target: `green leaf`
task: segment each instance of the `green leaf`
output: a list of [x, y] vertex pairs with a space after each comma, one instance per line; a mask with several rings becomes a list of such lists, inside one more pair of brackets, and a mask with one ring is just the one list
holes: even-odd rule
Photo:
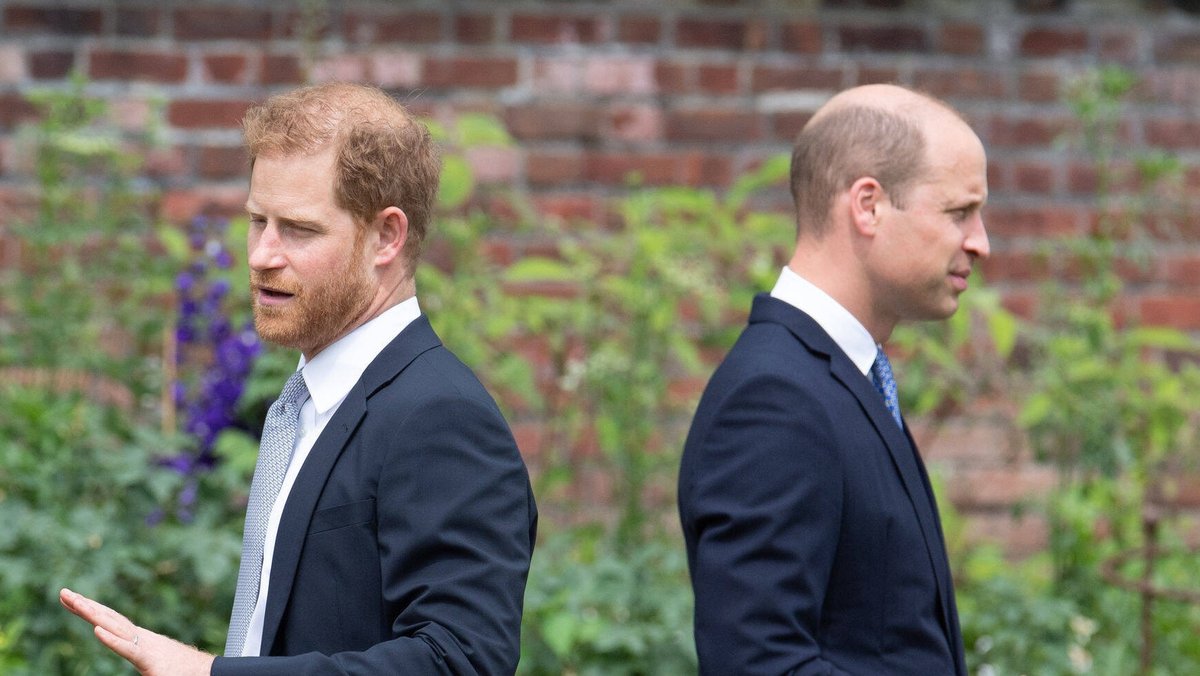
[[1010, 357], [1015, 346], [1019, 330], [1019, 324], [1014, 314], [1001, 309], [995, 309], [989, 314], [987, 320], [991, 339], [998, 355], [1005, 359]]
[[463, 157], [456, 155], [448, 155], [443, 158], [440, 189], [438, 198], [439, 204], [443, 209], [453, 210], [462, 206], [470, 196], [474, 189], [474, 177], [468, 162]]
[[506, 281], [515, 282], [548, 281], [570, 281], [573, 277], [572, 269], [562, 261], [550, 258], [535, 256], [521, 259], [505, 270], [503, 276]]
[[459, 144], [464, 147], [495, 146], [508, 146], [512, 145], [512, 139], [507, 130], [496, 116], [488, 114], [474, 113], [464, 113], [457, 118], [456, 123]]
[[544, 620], [541, 627], [542, 637], [555, 653], [563, 659], [571, 654], [578, 623], [574, 616], [568, 612], [560, 612], [551, 615]]

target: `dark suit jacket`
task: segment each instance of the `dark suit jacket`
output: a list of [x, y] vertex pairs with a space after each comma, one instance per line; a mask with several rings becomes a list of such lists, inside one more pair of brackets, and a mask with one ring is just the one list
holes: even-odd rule
[[790, 305], [763, 294], [755, 299], [747, 328], [711, 380], [701, 400], [685, 446], [679, 483], [679, 504], [696, 602], [695, 635], [702, 674], [808, 674], [917, 675], [966, 674], [949, 568], [934, 499], [911, 437], [896, 425], [872, 384], [812, 318]]
[[424, 315], [401, 332], [369, 366], [324, 429], [298, 475], [283, 512], [273, 559], [260, 658], [217, 658], [213, 675], [394, 674], [512, 674], [517, 664], [523, 595], [536, 529], [536, 510], [524, 463], [499, 409], [468, 368], [443, 347]]

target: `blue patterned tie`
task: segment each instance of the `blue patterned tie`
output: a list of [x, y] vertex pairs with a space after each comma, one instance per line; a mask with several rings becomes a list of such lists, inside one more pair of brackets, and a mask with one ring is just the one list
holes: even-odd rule
[[279, 398], [270, 408], [266, 417], [259, 453], [250, 489], [236, 592], [225, 651], [225, 656], [241, 656], [251, 617], [258, 598], [265, 538], [269, 517], [287, 471], [295, 445], [300, 405], [308, 393], [301, 371], [296, 371], [286, 382]]
[[888, 358], [882, 348], [878, 348], [876, 358], [871, 369], [871, 376], [873, 384], [884, 400], [885, 405], [899, 427], [904, 429], [899, 406], [896, 384]]

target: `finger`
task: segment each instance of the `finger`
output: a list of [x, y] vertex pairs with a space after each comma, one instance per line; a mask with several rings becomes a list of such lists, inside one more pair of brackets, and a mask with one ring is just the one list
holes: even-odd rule
[[102, 626], [109, 631], [123, 638], [131, 639], [136, 632], [136, 627], [128, 618], [105, 605], [72, 591], [64, 589], [59, 598], [69, 610], [78, 616], [94, 625]]
[[136, 660], [140, 653], [141, 649], [140, 642], [135, 644], [131, 638], [128, 639], [117, 635], [101, 626], [96, 626], [94, 632], [99, 641], [115, 653], [130, 662], [136, 666], [137, 664]]

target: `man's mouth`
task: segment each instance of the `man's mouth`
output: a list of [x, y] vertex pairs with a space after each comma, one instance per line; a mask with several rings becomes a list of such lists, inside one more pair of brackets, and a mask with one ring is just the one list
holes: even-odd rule
[[255, 288], [258, 302], [271, 304], [269, 303], [283, 302], [294, 297], [295, 293], [278, 288], [258, 284]]

